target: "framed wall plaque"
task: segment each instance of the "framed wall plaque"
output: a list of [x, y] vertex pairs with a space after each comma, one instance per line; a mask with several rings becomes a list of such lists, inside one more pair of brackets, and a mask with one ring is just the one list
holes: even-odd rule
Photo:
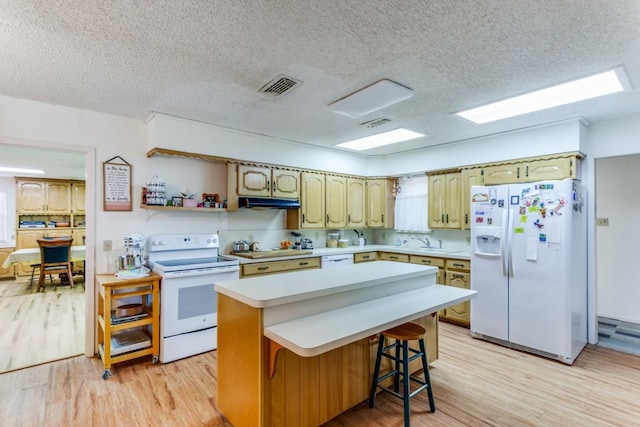
[[117, 156], [103, 163], [103, 181], [104, 185], [103, 198], [103, 207], [104, 211], [132, 211], [131, 176], [132, 166], [119, 156]]

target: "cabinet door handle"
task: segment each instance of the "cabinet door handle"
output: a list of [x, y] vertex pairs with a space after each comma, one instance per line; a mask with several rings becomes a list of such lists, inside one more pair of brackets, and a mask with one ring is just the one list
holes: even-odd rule
[[520, 176], [520, 167], [517, 167], [517, 177], [519, 180]]
[[305, 214], [303, 214], [302, 217], [302, 221], [304, 224], [305, 220]]
[[304, 266], [309, 264], [309, 262], [299, 262], [299, 266]]
[[351, 222], [350, 215], [349, 213], [348, 218], [348, 222], [350, 223]]
[[529, 175], [529, 166], [527, 165], [525, 169], [525, 176], [528, 177]]
[[433, 263], [429, 260], [427, 260], [423, 259], [422, 262], [422, 263], [427, 264], [431, 264]]
[[446, 214], [446, 223], [450, 222], [448, 220], [448, 214]]
[[260, 271], [264, 271], [269, 269], [269, 267], [268, 266], [264, 266], [262, 267], [258, 267], [259, 272]]
[[270, 182], [271, 181], [267, 180], [267, 191], [270, 191]]
[[399, 258], [395, 256], [391, 256], [388, 258], [395, 260], [397, 260]]
[[441, 214], [441, 222], [444, 224], [445, 223], [444, 214]]
[[330, 221], [329, 220], [329, 214], [327, 214], [326, 217], [326, 224], [328, 225]]
[[451, 264], [456, 267], [464, 268], [465, 266], [464, 264], [456, 263]]
[[468, 221], [468, 214], [465, 214], [465, 224], [466, 224], [470, 223]]
[[384, 223], [384, 213], [381, 217], [381, 222]]
[[465, 276], [461, 274], [452, 274], [452, 277], [455, 278], [464, 278]]
[[368, 259], [371, 257], [368, 255], [364, 255], [366, 256], [362, 256], [362, 259]]

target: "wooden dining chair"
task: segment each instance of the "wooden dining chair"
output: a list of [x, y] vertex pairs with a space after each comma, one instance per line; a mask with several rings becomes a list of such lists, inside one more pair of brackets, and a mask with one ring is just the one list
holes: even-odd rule
[[39, 292], [44, 287], [45, 275], [49, 274], [52, 285], [54, 284], [50, 274], [57, 273], [63, 273], [68, 276], [70, 286], [73, 287], [73, 279], [71, 263], [71, 249], [73, 237], [60, 237], [62, 238], [42, 239], [37, 240], [40, 250], [40, 255], [41, 259], [40, 266], [40, 274], [37, 291]]

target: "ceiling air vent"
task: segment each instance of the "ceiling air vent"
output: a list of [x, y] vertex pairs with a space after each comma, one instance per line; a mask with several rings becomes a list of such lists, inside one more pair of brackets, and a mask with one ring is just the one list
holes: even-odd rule
[[391, 122], [391, 119], [382, 117], [383, 118], [379, 118], [368, 121], [360, 124], [360, 125], [368, 128], [372, 128]]
[[281, 75], [276, 78], [262, 87], [260, 90], [260, 92], [269, 94], [275, 96], [279, 96], [289, 91], [303, 82], [297, 80], [285, 75]]

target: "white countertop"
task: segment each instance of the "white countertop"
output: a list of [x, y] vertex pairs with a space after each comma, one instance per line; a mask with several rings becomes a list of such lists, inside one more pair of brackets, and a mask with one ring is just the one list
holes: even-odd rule
[[314, 249], [312, 254], [297, 255], [289, 256], [266, 258], [256, 259], [252, 259], [226, 254], [223, 256], [239, 260], [241, 264], [257, 263], [271, 261], [294, 259], [324, 256], [325, 255], [331, 255], [348, 254], [377, 251], [404, 254], [428, 256], [434, 257], [470, 260], [470, 253], [467, 251], [447, 252], [439, 251], [436, 249], [422, 249], [401, 247], [390, 245], [368, 245], [363, 247], [357, 246], [350, 246], [346, 248], [320, 248]]
[[331, 269], [297, 271], [272, 275], [268, 275], [220, 282], [215, 284], [215, 290], [250, 306], [258, 308], [272, 307], [290, 303], [382, 284], [400, 280], [404, 280], [431, 274], [438, 270], [434, 267], [388, 261], [376, 261], [378, 262], [348, 265]]
[[264, 336], [303, 357], [312, 357], [364, 338], [414, 319], [434, 313], [439, 310], [475, 297], [478, 292], [449, 286], [433, 285], [426, 287], [367, 301], [333, 310], [272, 325], [264, 328]]

